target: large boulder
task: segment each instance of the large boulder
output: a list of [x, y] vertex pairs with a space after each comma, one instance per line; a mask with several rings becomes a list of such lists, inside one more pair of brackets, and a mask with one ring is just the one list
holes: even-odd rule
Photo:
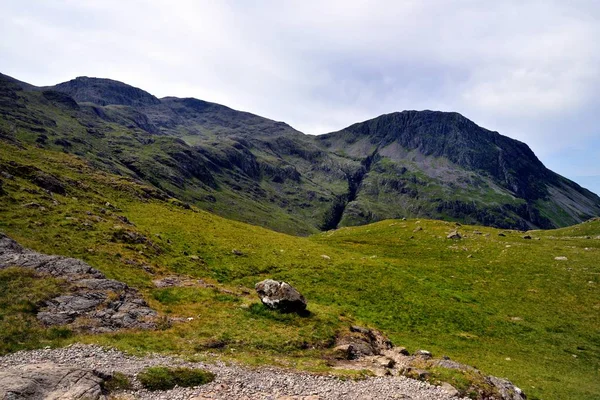
[[260, 282], [255, 285], [255, 288], [263, 304], [269, 308], [285, 312], [302, 312], [306, 310], [307, 303], [303, 295], [298, 292], [294, 287], [285, 282], [281, 282], [269, 279]]
[[101, 385], [108, 377], [95, 371], [88, 370], [72, 367], [61, 366], [51, 363], [43, 363], [0, 369], [0, 399], [27, 399], [31, 400], [54, 399], [78, 400], [80, 399], [97, 400], [106, 398]]

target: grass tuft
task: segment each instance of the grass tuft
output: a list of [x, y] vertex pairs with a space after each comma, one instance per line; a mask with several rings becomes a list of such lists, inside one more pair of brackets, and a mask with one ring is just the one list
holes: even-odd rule
[[172, 389], [176, 386], [185, 387], [193, 387], [202, 385], [213, 381], [215, 377], [213, 373], [209, 371], [199, 369], [181, 368], [155, 367], [149, 367], [140, 372], [137, 377], [143, 387], [151, 391]]

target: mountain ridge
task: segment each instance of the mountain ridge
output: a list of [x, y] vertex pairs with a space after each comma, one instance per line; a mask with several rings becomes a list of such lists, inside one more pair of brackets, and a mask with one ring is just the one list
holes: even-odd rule
[[304, 135], [287, 124], [198, 99], [167, 96], [160, 99], [141, 89], [110, 79], [82, 77], [53, 86], [38, 88], [2, 75], [0, 81], [4, 101], [0, 113], [5, 119], [4, 130], [14, 130], [13, 136], [42, 146], [76, 154], [111, 172], [128, 175], [149, 183], [170, 195], [226, 217], [265, 226], [288, 233], [302, 234], [400, 217], [427, 217], [519, 229], [558, 227], [573, 224], [600, 214], [600, 198], [573, 182], [547, 169], [526, 144], [481, 127], [460, 114], [428, 110], [395, 112], [351, 125], [339, 131], [317, 136]]

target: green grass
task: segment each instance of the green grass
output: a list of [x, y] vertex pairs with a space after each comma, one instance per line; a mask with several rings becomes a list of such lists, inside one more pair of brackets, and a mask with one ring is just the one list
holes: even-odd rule
[[215, 376], [211, 372], [199, 369], [181, 368], [153, 367], [149, 367], [140, 372], [137, 377], [143, 387], [151, 391], [172, 389], [176, 386], [183, 387], [193, 387], [202, 385], [213, 381]]
[[132, 384], [130, 378], [126, 375], [122, 373], [118, 372], [114, 372], [110, 378], [105, 381], [103, 388], [110, 393], [121, 391], [128, 390], [132, 388]]
[[20, 268], [7, 268], [0, 271], [0, 354], [39, 347], [58, 343], [72, 335], [68, 329], [58, 327], [47, 329], [42, 328], [37, 321], [36, 316], [40, 303], [55, 296], [60, 293], [61, 283], [55, 279], [47, 278], [41, 279], [31, 270]]
[[[3, 282], [10, 288], [0, 309], [5, 320], [26, 318], [28, 324], [7, 324], [11, 331], [0, 330], [6, 339], [21, 343], [3, 348], [3, 352], [77, 340], [112, 346], [134, 353], [165, 352], [204, 358], [206, 349], [219, 358], [253, 364], [269, 364], [327, 372], [327, 358], [337, 332], [354, 323], [381, 329], [397, 344], [413, 350], [423, 348], [479, 368], [486, 373], [510, 379], [533, 399], [588, 399], [600, 397], [600, 264], [600, 220], [558, 230], [529, 232], [534, 240], [522, 240], [522, 233], [508, 230], [503, 238], [495, 228], [459, 226], [463, 240], [446, 240], [446, 234], [457, 227], [453, 223], [426, 220], [384, 221], [366, 226], [340, 229], [304, 238], [289, 236], [156, 199], [146, 196], [144, 186], [129, 179], [101, 172], [70, 155], [27, 147], [23, 150], [3, 144], [0, 148], [0, 169], [12, 161], [22, 165], [33, 165], [60, 178], [67, 188], [68, 196], [49, 196], [25, 177], [2, 180], [6, 195], [0, 197], [0, 230], [34, 250], [81, 258], [109, 276], [137, 288], [158, 312], [183, 321], [157, 331], [134, 331], [52, 340], [50, 332], [36, 325], [31, 306], [19, 307], [12, 293], [28, 297], [30, 305], [52, 294], [57, 286], [9, 270]], [[309, 316], [283, 315], [265, 309], [254, 294], [253, 285], [266, 277], [288, 281], [307, 297]], [[151, 280], [175, 273], [215, 286], [155, 289]], [[123, 229], [148, 239], [142, 243], [128, 243], [120, 240]], [[46, 209], [22, 206], [35, 201]], [[135, 226], [124, 224], [121, 217], [126, 216]], [[566, 256], [569, 261], [556, 261], [555, 256]]]

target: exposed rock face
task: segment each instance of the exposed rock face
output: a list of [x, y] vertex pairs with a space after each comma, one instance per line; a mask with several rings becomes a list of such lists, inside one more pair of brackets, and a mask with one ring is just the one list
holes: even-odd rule
[[339, 336], [336, 341], [336, 350], [341, 357], [347, 359], [358, 359], [365, 356], [376, 356], [380, 355], [385, 351], [391, 349], [393, 346], [390, 340], [377, 330], [369, 329], [357, 326], [352, 326], [349, 331]]
[[157, 315], [138, 294], [136, 290], [119, 281], [108, 279], [99, 271], [80, 260], [76, 259], [42, 254], [24, 248], [15, 241], [0, 233], [0, 269], [11, 267], [32, 268], [42, 275], [47, 275], [67, 281], [69, 287], [68, 292], [46, 302], [37, 315], [38, 319], [46, 325], [68, 325], [72, 328], [80, 331], [103, 332], [113, 331], [122, 328], [132, 328], [149, 329], [154, 327], [153, 320]]
[[109, 377], [94, 371], [71, 367], [60, 366], [53, 363], [45, 363], [41, 364], [32, 364], [0, 370], [0, 398], [13, 400], [24, 399], [33, 400], [52, 399], [75, 400], [96, 400], [105, 399], [102, 388], [102, 383]]
[[470, 380], [470, 388], [460, 391], [447, 383], [443, 390], [455, 396], [467, 396], [479, 400], [526, 400], [525, 394], [508, 380], [491, 376], [486, 376], [480, 371], [473, 367], [462, 364], [452, 360], [445, 356], [441, 359], [435, 358], [428, 350], [418, 350], [412, 355], [403, 347], [394, 347], [390, 340], [382, 333], [376, 330], [351, 325], [349, 332], [342, 333], [338, 338], [334, 349], [334, 355], [338, 360], [337, 367], [345, 369], [369, 370], [377, 376], [389, 376], [400, 375], [419, 380], [428, 381], [432, 378], [432, 370], [439, 369], [457, 370], [467, 372]]
[[269, 308], [285, 312], [302, 312], [306, 310], [307, 303], [303, 295], [298, 292], [294, 287], [285, 282], [279, 282], [271, 279], [267, 279], [256, 284], [255, 288], [263, 304]]
[[490, 376], [487, 378], [492, 385], [499, 391], [502, 400], [522, 400], [526, 399], [526, 396], [521, 389], [512, 384], [509, 380]]

